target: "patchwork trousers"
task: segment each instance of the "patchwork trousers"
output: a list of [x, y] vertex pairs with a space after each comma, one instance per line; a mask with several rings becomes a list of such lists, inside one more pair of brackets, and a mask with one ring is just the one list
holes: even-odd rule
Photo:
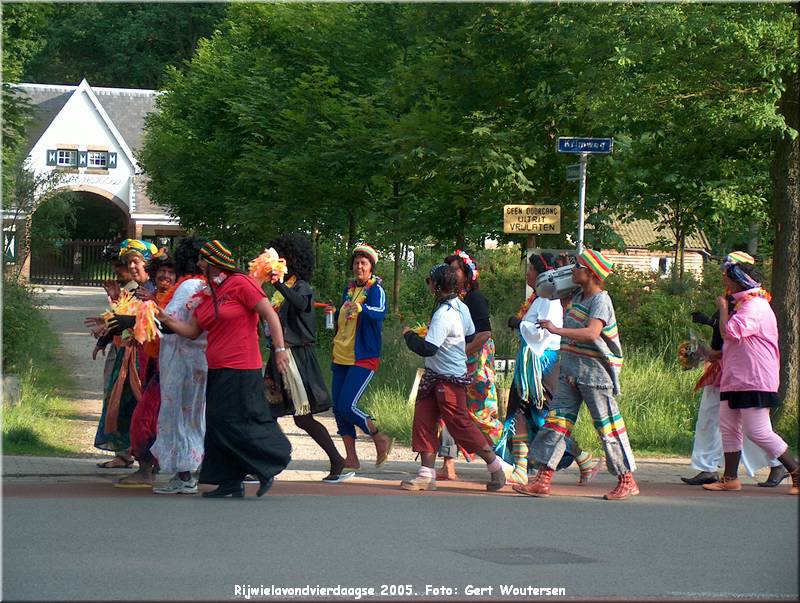
[[532, 447], [532, 456], [539, 467], [547, 466], [555, 471], [568, 446], [567, 439], [571, 437], [581, 404], [585, 402], [602, 443], [609, 472], [617, 476], [635, 470], [635, 463], [624, 422], [617, 403], [614, 398], [612, 389], [571, 383], [562, 376], [559, 380], [558, 386], [543, 427], [537, 434]]

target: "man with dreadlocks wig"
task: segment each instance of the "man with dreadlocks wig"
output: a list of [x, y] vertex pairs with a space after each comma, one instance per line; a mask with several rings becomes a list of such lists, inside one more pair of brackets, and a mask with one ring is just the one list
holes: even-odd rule
[[468, 453], [478, 455], [487, 463], [490, 479], [485, 486], [488, 491], [496, 491], [502, 488], [506, 481], [503, 462], [495, 454], [485, 436], [478, 428], [467, 410], [467, 388], [472, 380], [467, 370], [466, 345], [475, 339], [475, 328], [468, 307], [459, 299], [456, 269], [446, 264], [439, 264], [430, 271], [427, 281], [436, 303], [425, 338], [405, 326], [403, 332], [407, 346], [414, 352], [425, 358], [425, 371], [419, 386], [414, 415], [411, 447], [422, 456], [417, 478], [401, 482], [402, 489], [416, 491], [436, 489], [435, 459], [438, 446], [438, 423], [441, 418], [455, 442]]
[[725, 463], [724, 474], [719, 482], [704, 484], [703, 488], [713, 491], [736, 491], [741, 489], [738, 472], [744, 434], [767, 453], [768, 458], [777, 458], [792, 476], [792, 486], [789, 493], [795, 495], [800, 494], [800, 466], [784, 440], [773, 432], [768, 409], [782, 404], [778, 396], [779, 380], [779, 359], [777, 322], [768, 300], [769, 294], [761, 288], [761, 274], [753, 264], [727, 261], [723, 265], [723, 281], [733, 300], [734, 309], [729, 312], [727, 295], [718, 296], [719, 328], [723, 338], [719, 417]]
[[265, 386], [273, 417], [292, 415], [296, 425], [305, 431], [326, 453], [330, 462], [330, 473], [322, 480], [328, 482], [338, 482], [353, 476], [352, 472], [343, 473], [345, 459], [341, 456], [325, 426], [314, 418], [313, 414], [329, 410], [333, 405], [315, 353], [316, 335], [315, 295], [310, 283], [315, 265], [314, 251], [310, 241], [301, 235], [288, 235], [276, 238], [267, 245], [286, 261], [287, 272], [283, 282], [277, 281], [273, 283], [276, 291], [271, 300], [272, 306], [278, 314], [283, 327], [285, 344], [290, 358], [289, 370], [285, 378], [278, 372], [272, 354], [266, 367]]

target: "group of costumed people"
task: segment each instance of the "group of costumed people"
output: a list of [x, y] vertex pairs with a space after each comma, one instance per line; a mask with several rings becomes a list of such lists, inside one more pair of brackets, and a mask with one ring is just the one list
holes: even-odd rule
[[[350, 257], [351, 274], [334, 315], [335, 334], [331, 356], [332, 383], [329, 391], [316, 357], [316, 303], [311, 281], [315, 264], [312, 244], [302, 235], [276, 237], [243, 273], [228, 246], [218, 240], [183, 239], [172, 256], [145, 241], [126, 239], [114, 254], [116, 280], [106, 286], [111, 308], [102, 316], [86, 319], [98, 339], [93, 358], [107, 349], [104, 402], [94, 446], [116, 453], [100, 467], [140, 467], [114, 484], [120, 487], [147, 487], [160, 494], [194, 494], [200, 483], [217, 485], [205, 497], [243, 497], [246, 479], [258, 481], [258, 496], [264, 495], [290, 460], [291, 446], [275, 419], [289, 414], [329, 457], [330, 471], [322, 480], [333, 484], [349, 479], [362, 466], [355, 448], [359, 430], [374, 441], [377, 468], [386, 463], [394, 442], [360, 404], [381, 362], [382, 327], [387, 313], [386, 294], [376, 273], [379, 253], [367, 243], [356, 246]], [[577, 256], [571, 272], [575, 290], [568, 299], [549, 299], [532, 294], [508, 323], [520, 340], [506, 418], [500, 422], [494, 375], [494, 346], [488, 301], [480, 290], [477, 261], [460, 249], [432, 269], [426, 279], [434, 302], [429, 324], [402, 328], [407, 348], [425, 359], [414, 410], [412, 447], [422, 461], [417, 476], [400, 484], [405, 490], [435, 490], [437, 480], [457, 479], [454, 459], [460, 451], [469, 461], [480, 456], [488, 468], [487, 491], [499, 491], [509, 482], [519, 495], [549, 496], [554, 472], [577, 464], [580, 484], [589, 484], [603, 463], [571, 437], [581, 404], [587, 407], [603, 446], [607, 470], [618, 478], [617, 486], [604, 498], [617, 501], [640, 493], [632, 474], [637, 468], [617, 401], [623, 358], [613, 304], [603, 285], [613, 266], [599, 251], [585, 250]], [[800, 471], [785, 442], [772, 432], [768, 409], [778, 405], [777, 328], [751, 257], [738, 253], [729, 255], [723, 268], [728, 294], [718, 299], [718, 316], [695, 315], [695, 320], [717, 328], [702, 383], [704, 390], [692, 463], [702, 472], [688, 481], [713, 490], [739, 490], [737, 471], [744, 440], [793, 479], [792, 493], [797, 493]], [[526, 281], [533, 288], [539, 275], [564, 262], [546, 253], [530, 255]], [[324, 425], [313, 416], [332, 409], [345, 451], [342, 457]], [[744, 453], [745, 467], [751, 472], [765, 464]], [[155, 485], [157, 470], [173, 474], [167, 485]], [[264, 336], [269, 354], [265, 368], [258, 342]], [[724, 457], [723, 478], [708, 480]], [[438, 473], [435, 467], [437, 453], [444, 461]]]
[[[290, 460], [291, 446], [274, 418], [291, 414], [297, 426], [307, 432], [330, 458], [330, 472], [322, 481], [337, 482], [351, 477], [360, 466], [355, 446], [356, 425], [375, 442], [377, 466], [383, 466], [391, 451], [394, 440], [378, 430], [375, 420], [357, 406], [379, 364], [382, 326], [386, 313], [386, 295], [373, 271], [379, 255], [369, 244], [356, 247], [350, 259], [354, 278], [346, 284], [335, 318], [338, 324], [333, 357], [333, 397], [328, 391], [315, 352], [316, 334], [315, 301], [310, 282], [315, 264], [312, 244], [302, 236], [283, 236], [271, 241], [267, 250], [249, 264], [249, 275], [240, 270], [228, 246], [217, 240], [205, 242], [193, 237], [183, 239], [172, 257], [149, 242], [133, 239], [124, 240], [113, 257], [116, 280], [106, 285], [110, 306], [104, 315], [86, 319], [97, 339], [93, 359], [107, 350], [103, 407], [94, 446], [116, 453], [113, 459], [97, 464], [103, 468], [127, 468], [138, 462], [137, 471], [115, 483], [117, 487], [148, 488], [159, 494], [197, 494], [199, 483], [218, 485], [204, 497], [243, 497], [246, 478], [258, 480], [258, 496], [264, 495]], [[341, 456], [325, 426], [312, 416], [333, 408], [347, 455]], [[271, 353], [264, 371], [259, 341], [263, 332]], [[174, 474], [165, 486], [155, 485], [156, 471]], [[267, 282], [275, 288], [271, 300], [262, 286]]]

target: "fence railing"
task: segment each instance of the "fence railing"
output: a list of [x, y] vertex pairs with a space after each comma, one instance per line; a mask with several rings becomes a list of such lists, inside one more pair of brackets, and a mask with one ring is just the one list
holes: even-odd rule
[[52, 242], [50, 250], [32, 250], [30, 276], [31, 282], [38, 284], [61, 285], [100, 285], [106, 280], [114, 278], [113, 270], [109, 262], [103, 258], [103, 251], [106, 246], [115, 242], [111, 240], [60, 240]]

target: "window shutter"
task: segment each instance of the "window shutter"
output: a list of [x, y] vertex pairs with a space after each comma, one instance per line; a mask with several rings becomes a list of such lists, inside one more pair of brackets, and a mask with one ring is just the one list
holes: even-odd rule
[[79, 151], [78, 154], [78, 166], [81, 167], [87, 167], [87, 152], [85, 151]]
[[46, 152], [46, 166], [57, 166], [57, 149], [48, 149]]
[[108, 154], [107, 166], [110, 170], [112, 168], [116, 168], [117, 166], [117, 152], [113, 152]]

